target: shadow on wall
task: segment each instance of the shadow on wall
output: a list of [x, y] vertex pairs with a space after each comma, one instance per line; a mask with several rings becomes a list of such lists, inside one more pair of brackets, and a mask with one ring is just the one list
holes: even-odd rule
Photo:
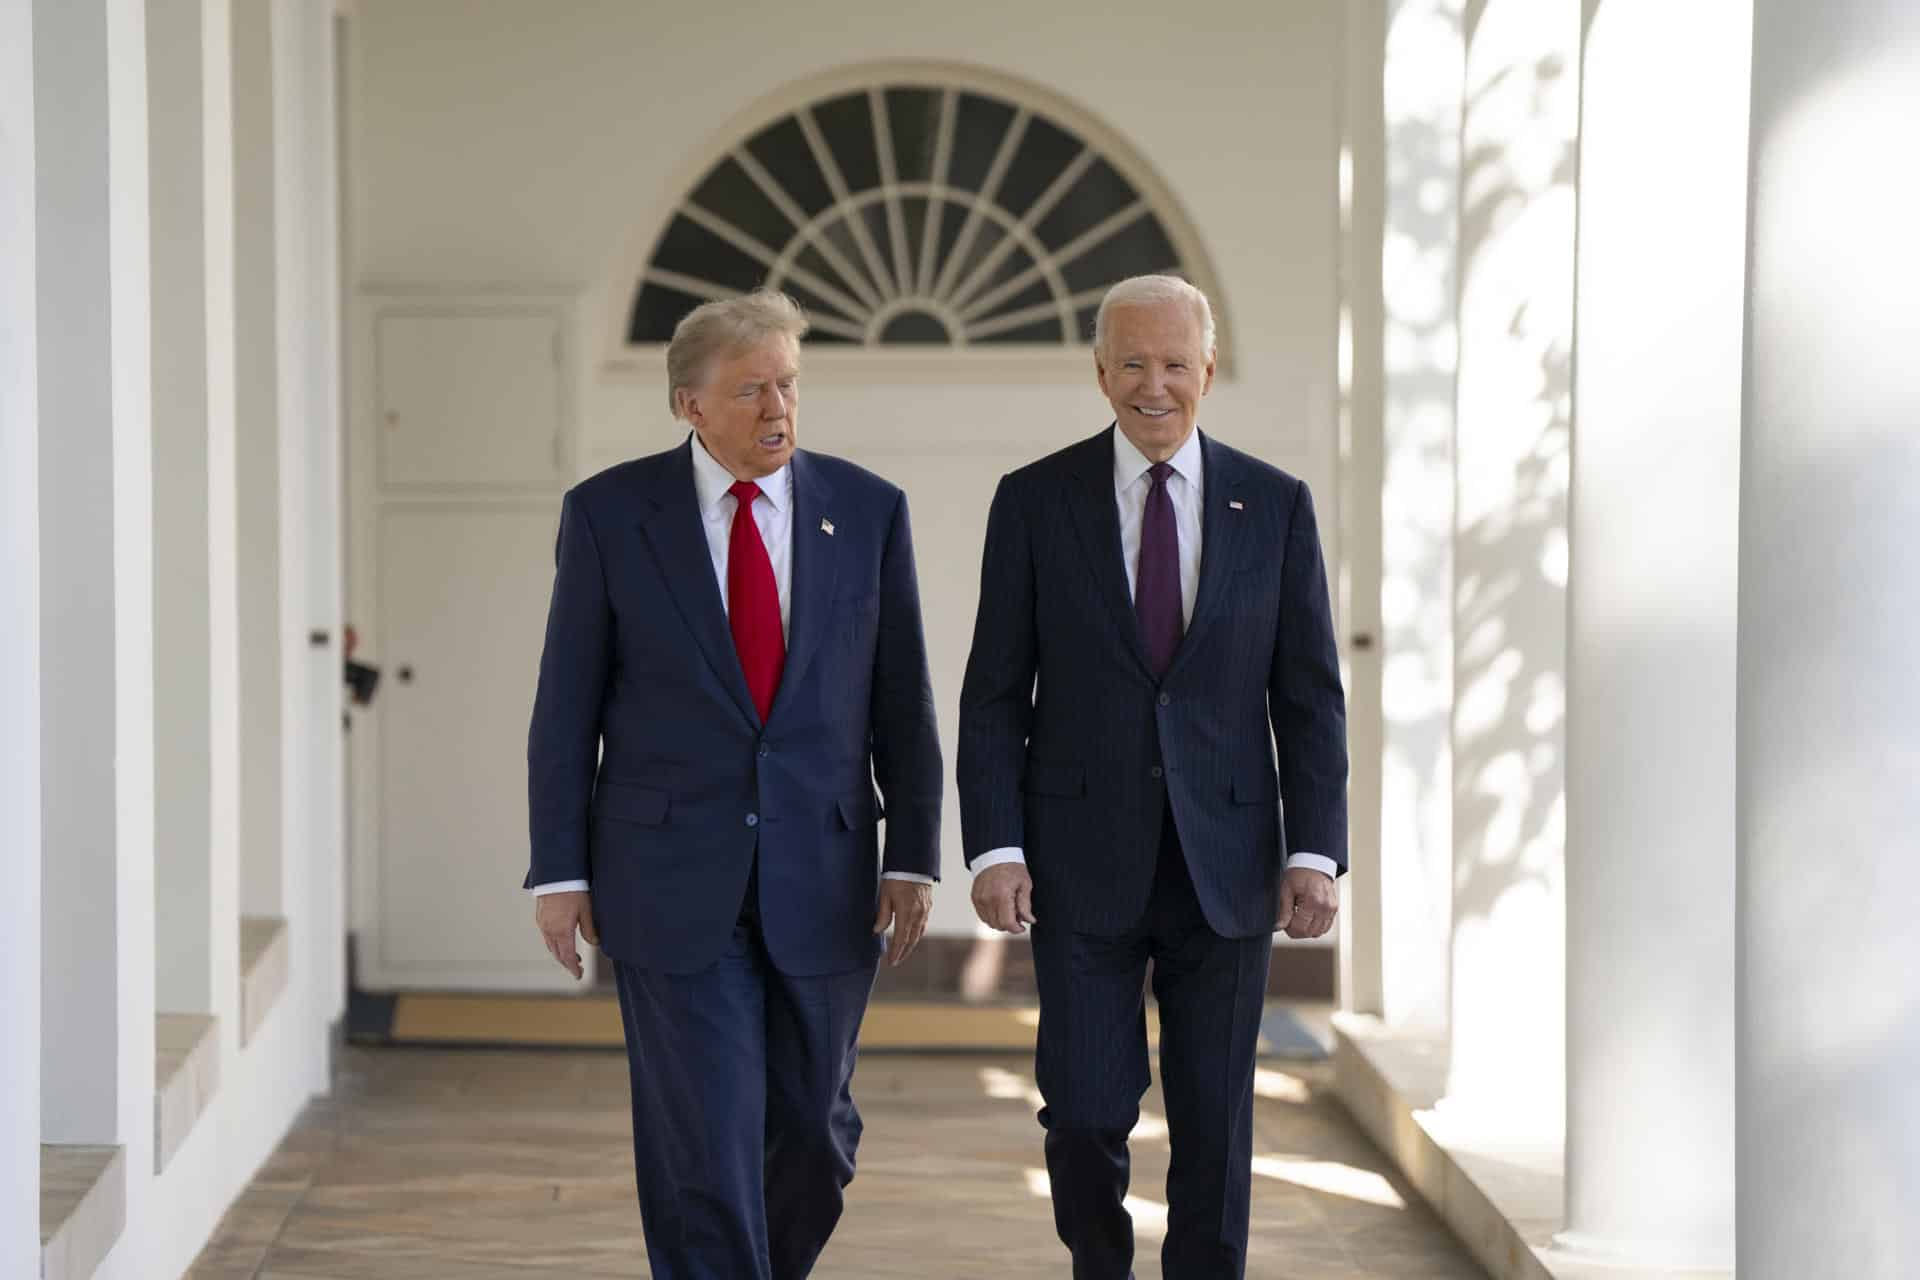
[[1568, 45], [1577, 33], [1571, 8], [1563, 15], [1476, 0], [1465, 10], [1468, 66], [1460, 230], [1462, 359], [1457, 418], [1453, 745], [1455, 964], [1464, 962], [1460, 942], [1500, 915], [1519, 924], [1486, 956], [1504, 982], [1557, 987], [1545, 974], [1514, 973], [1515, 941], [1538, 953], [1539, 969], [1561, 972], [1559, 910], [1562, 879], [1568, 484], [1571, 431], [1573, 228], [1576, 152], [1572, 105], [1577, 99], [1577, 46], [1559, 53], [1552, 20], [1564, 16]]

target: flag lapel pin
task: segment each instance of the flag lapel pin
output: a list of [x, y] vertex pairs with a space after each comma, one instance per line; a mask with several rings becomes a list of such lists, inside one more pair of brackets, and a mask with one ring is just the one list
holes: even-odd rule
[[1230, 500], [1228, 504], [1231, 510], [1240, 511], [1244, 510], [1244, 503], [1239, 500]]
[[820, 525], [821, 530], [827, 535], [832, 536], [835, 531], [835, 527], [833, 523], [830, 519], [823, 518]]

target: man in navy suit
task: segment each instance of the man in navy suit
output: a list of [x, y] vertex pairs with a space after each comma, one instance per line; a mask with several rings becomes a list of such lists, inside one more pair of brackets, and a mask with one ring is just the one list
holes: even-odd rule
[[555, 580], [528, 746], [535, 920], [553, 956], [579, 978], [576, 933], [604, 948], [615, 968], [630, 1061], [639, 1195], [650, 1265], [655, 1280], [796, 1280], [809, 1274], [840, 1215], [862, 1125], [850, 1093], [856, 1041], [886, 928], [893, 927], [890, 963], [903, 961], [923, 935], [937, 872], [942, 776], [906, 502], [899, 489], [846, 461], [795, 450], [802, 313], [789, 297], [767, 291], [698, 307], [678, 325], [668, 353], [669, 403], [693, 432], [678, 448], [606, 470], [568, 492], [561, 511]]
[[1150, 959], [1160, 1022], [1159, 1059], [1171, 1144], [1162, 1273], [1173, 1280], [1219, 1280], [1246, 1272], [1254, 1062], [1274, 929], [1309, 939], [1332, 926], [1346, 846], [1344, 706], [1322, 552], [1306, 485], [1197, 431], [1197, 412], [1214, 376], [1213, 316], [1201, 291], [1174, 277], [1142, 277], [1117, 284], [1101, 303], [1094, 340], [1097, 378], [1116, 415], [1114, 427], [1004, 477], [990, 508], [977, 622], [963, 690], [958, 765], [964, 841], [980, 919], [1012, 934], [1031, 928], [1041, 1010], [1035, 1063], [1056, 1224], [1078, 1280], [1124, 1280], [1133, 1260], [1127, 1141], [1150, 1078], [1142, 993]]

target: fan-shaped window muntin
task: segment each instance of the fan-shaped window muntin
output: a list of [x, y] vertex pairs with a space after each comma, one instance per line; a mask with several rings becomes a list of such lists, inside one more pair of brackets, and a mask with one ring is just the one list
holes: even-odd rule
[[1046, 115], [978, 89], [887, 81], [816, 101], [768, 124], [711, 165], [673, 214], [654, 246], [630, 313], [629, 342], [665, 342], [680, 315], [700, 301], [737, 295], [763, 283], [793, 293], [809, 309], [815, 342], [869, 345], [1084, 344], [1101, 295], [1118, 278], [1149, 271], [1186, 271], [1158, 212], [1106, 155]]

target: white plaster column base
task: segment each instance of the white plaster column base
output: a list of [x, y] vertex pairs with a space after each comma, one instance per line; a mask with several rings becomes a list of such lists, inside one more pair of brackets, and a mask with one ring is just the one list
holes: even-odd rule
[[1561, 1249], [1555, 1236], [1564, 1219], [1563, 1155], [1559, 1133], [1517, 1133], [1512, 1125], [1489, 1121], [1486, 1110], [1437, 1104], [1449, 1073], [1445, 1037], [1392, 1031], [1373, 1018], [1340, 1013], [1335, 1018], [1336, 1090], [1344, 1106], [1495, 1280], [1728, 1280], [1732, 1269], [1693, 1265], [1687, 1260], [1660, 1262], [1607, 1259]]

